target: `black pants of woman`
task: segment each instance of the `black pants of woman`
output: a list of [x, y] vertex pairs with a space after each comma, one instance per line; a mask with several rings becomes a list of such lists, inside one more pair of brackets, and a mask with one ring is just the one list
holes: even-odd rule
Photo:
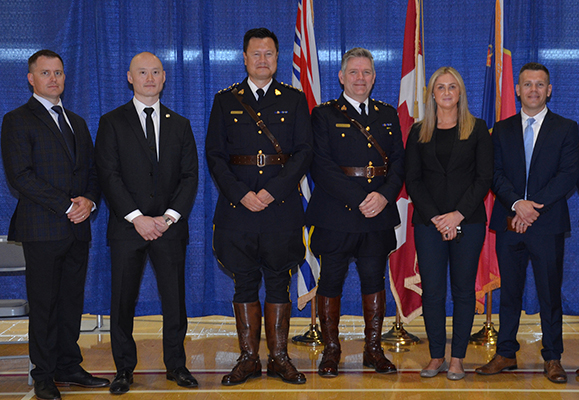
[[450, 280], [453, 305], [453, 333], [451, 351], [451, 357], [464, 358], [473, 323], [475, 307], [475, 284], [479, 258], [485, 235], [485, 223], [467, 224], [462, 226], [463, 235], [460, 240], [444, 241], [434, 225], [415, 225], [415, 242], [422, 285], [423, 316], [429, 343], [431, 358], [444, 358], [446, 341], [446, 315], [447, 271], [450, 271]]

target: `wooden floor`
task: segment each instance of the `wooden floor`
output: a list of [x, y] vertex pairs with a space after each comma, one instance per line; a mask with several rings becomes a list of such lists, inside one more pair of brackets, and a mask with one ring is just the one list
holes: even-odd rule
[[[540, 356], [541, 338], [538, 316], [523, 316], [519, 336], [522, 348], [518, 355], [518, 370], [488, 377], [476, 375], [472, 370], [491, 359], [495, 349], [482, 346], [469, 346], [465, 362], [467, 374], [465, 380], [454, 382], [447, 380], [445, 374], [429, 379], [420, 378], [418, 371], [428, 363], [429, 355], [422, 317], [404, 327], [423, 340], [420, 344], [411, 346], [407, 352], [386, 352], [400, 371], [393, 375], [380, 375], [362, 366], [363, 322], [360, 317], [343, 316], [341, 320], [342, 358], [339, 378], [323, 380], [316, 372], [322, 349], [289, 344], [289, 353], [295, 364], [307, 377], [306, 385], [291, 385], [266, 376], [265, 369], [267, 350], [263, 333], [260, 352], [264, 373], [261, 379], [253, 379], [239, 386], [225, 387], [220, 384], [222, 376], [230, 370], [238, 356], [238, 349], [234, 319], [217, 316], [190, 319], [185, 345], [188, 358], [188, 366], [200, 384], [198, 389], [183, 389], [166, 380], [162, 361], [161, 316], [138, 317], [135, 326], [135, 336], [138, 344], [139, 360], [130, 392], [122, 396], [113, 396], [105, 389], [60, 388], [63, 398], [72, 400], [121, 398], [123, 400], [172, 399], [358, 399], [362, 397], [420, 400], [453, 399], [579, 399], [579, 385], [574, 372], [579, 365], [579, 317], [564, 317], [564, 342], [566, 350], [561, 363], [570, 376], [568, 384], [552, 384], [542, 374], [543, 364]], [[85, 359], [83, 367], [94, 374], [112, 379], [115, 371], [110, 349], [110, 338], [106, 330], [108, 323], [105, 316], [104, 330], [84, 331], [79, 342]], [[27, 385], [27, 359], [0, 360], [0, 400], [21, 400], [34, 398], [32, 387]], [[27, 320], [0, 321], [0, 342], [10, 341], [15, 343], [0, 345], [0, 355], [27, 355], [27, 344], [16, 344], [27, 339]], [[291, 322], [290, 336], [305, 333], [310, 319], [295, 318]], [[83, 321], [83, 330], [95, 328], [95, 316], [85, 315]], [[473, 332], [479, 331], [484, 320], [482, 316], [476, 316]], [[394, 322], [387, 317], [385, 330]]]

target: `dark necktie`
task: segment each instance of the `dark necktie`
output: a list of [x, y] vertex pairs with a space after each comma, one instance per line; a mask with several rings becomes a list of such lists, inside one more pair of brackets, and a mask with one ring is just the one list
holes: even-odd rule
[[258, 103], [262, 100], [265, 94], [263, 89], [259, 88], [256, 92], [258, 95]]
[[361, 112], [359, 113], [363, 116], [366, 116], [365, 105], [366, 107], [365, 103], [360, 103], [360, 108]]
[[72, 130], [66, 121], [63, 111], [62, 107], [56, 105], [51, 108], [58, 114], [58, 121], [61, 132], [63, 135], [66, 144], [71, 155], [73, 160], [75, 159], [75, 138]]
[[152, 118], [152, 114], [155, 110], [151, 107], [148, 107], [143, 110], [147, 114], [146, 119], [146, 133], [148, 146], [152, 153], [154, 157], [155, 161], [157, 161], [156, 143], [154, 126]]

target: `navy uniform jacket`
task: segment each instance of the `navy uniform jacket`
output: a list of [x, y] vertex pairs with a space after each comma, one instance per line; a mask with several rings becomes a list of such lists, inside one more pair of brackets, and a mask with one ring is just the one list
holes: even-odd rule
[[412, 220], [413, 224], [421, 224], [430, 225], [433, 217], [457, 210], [465, 217], [461, 224], [486, 222], [486, 212], [484, 204], [484, 199], [490, 188], [493, 176], [493, 145], [485, 122], [477, 118], [473, 131], [467, 140], [460, 140], [458, 134], [454, 139], [449, 162], [446, 169], [441, 165], [436, 154], [436, 135], [427, 143], [418, 143], [420, 124], [416, 124], [412, 127], [406, 145], [406, 188], [413, 201], [415, 209]]
[[76, 160], [72, 159], [62, 134], [54, 120], [44, 106], [32, 96], [27, 103], [5, 115], [2, 124], [2, 153], [7, 180], [18, 192], [20, 197], [10, 225], [8, 239], [19, 241], [49, 241], [66, 239], [72, 235], [78, 240], [87, 241], [91, 240], [90, 217], [78, 224], [74, 224], [67, 218], [66, 212], [72, 204], [71, 198], [83, 196], [97, 204], [100, 194], [94, 162], [93, 145], [91, 135], [83, 118], [66, 109], [66, 113], [75, 135]]
[[[229, 163], [230, 155], [257, 155], [260, 150], [267, 155], [277, 155], [273, 145], [233, 94], [230, 88], [216, 94], [211, 112], [206, 141], [206, 154], [209, 169], [215, 180], [220, 192], [213, 221], [216, 227], [249, 232], [285, 231], [301, 228], [304, 224], [304, 211], [298, 187], [300, 180], [308, 169], [312, 156], [312, 138], [309, 111], [305, 95], [296, 88], [273, 81], [264, 98], [258, 104], [245, 79], [240, 85], [234, 85], [243, 95], [244, 102], [252, 107], [278, 141], [283, 153], [292, 155], [285, 165], [269, 165], [261, 168], [256, 165], [233, 165]], [[250, 190], [257, 193], [262, 189], [266, 190], [276, 199], [262, 212], [251, 212], [239, 202]]]
[[102, 116], [100, 120], [95, 146], [98, 177], [110, 208], [107, 235], [109, 239], [128, 240], [143, 240], [134, 227], [124, 217], [138, 208], [145, 216], [160, 216], [169, 208], [181, 213], [181, 218], [163, 234], [164, 238], [184, 239], [189, 238], [188, 217], [195, 198], [198, 180], [198, 164], [196, 147], [189, 120], [160, 104], [160, 115], [159, 157], [157, 163], [152, 159], [145, 135], [132, 99], [126, 104]]
[[[366, 167], [371, 161], [374, 166], [383, 166], [382, 157], [361, 132], [339, 111], [334, 106], [335, 101], [341, 107], [346, 106], [348, 115], [355, 119], [361, 116], [342, 95], [339, 99], [322, 104], [314, 108], [312, 115], [312, 124], [314, 135], [314, 159], [312, 163], [311, 173], [315, 186], [307, 211], [307, 224], [344, 232], [367, 232], [395, 228], [400, 222], [396, 201], [403, 184], [404, 166], [404, 151], [397, 112], [391, 105], [369, 99], [367, 126], [388, 157], [388, 172], [386, 176], [376, 176], [370, 181], [364, 177], [348, 177], [339, 167]], [[358, 207], [368, 194], [375, 191], [383, 195], [389, 203], [380, 214], [372, 218], [365, 218]]]
[[[528, 181], [527, 199], [545, 206], [538, 210], [541, 216], [527, 229], [527, 233], [542, 234], [555, 234], [570, 231], [570, 221], [566, 197], [576, 184], [579, 171], [579, 135], [577, 123], [548, 111], [542, 124], [534, 146]], [[494, 148], [494, 175], [492, 188], [496, 197], [490, 224], [490, 228], [498, 232], [505, 231], [507, 227], [506, 217], [515, 215], [511, 208], [515, 201], [524, 198], [526, 182], [526, 172], [522, 124], [520, 113], [503, 121], [497, 122], [494, 127], [492, 136]]]

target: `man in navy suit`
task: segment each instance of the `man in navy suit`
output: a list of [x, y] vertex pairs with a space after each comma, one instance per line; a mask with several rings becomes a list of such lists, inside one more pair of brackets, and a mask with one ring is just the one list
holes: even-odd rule
[[521, 113], [495, 124], [492, 137], [494, 145], [494, 169], [493, 190], [496, 196], [490, 227], [496, 231], [496, 248], [501, 276], [500, 329], [495, 357], [487, 364], [475, 370], [478, 374], [489, 375], [517, 368], [516, 353], [520, 347], [516, 339], [519, 324], [527, 265], [531, 259], [540, 306], [544, 367], [545, 376], [554, 383], [567, 383], [567, 376], [559, 361], [563, 350], [561, 289], [563, 269], [564, 235], [571, 230], [566, 196], [574, 188], [579, 172], [579, 134], [576, 122], [562, 117], [550, 111], [546, 106], [552, 90], [549, 73], [546, 67], [537, 63], [528, 63], [521, 68], [516, 91], [521, 103]]
[[160, 94], [164, 87], [165, 75], [161, 61], [153, 53], [143, 52], [132, 58], [127, 78], [134, 90], [134, 98], [126, 104], [102, 116], [100, 122], [95, 146], [98, 177], [110, 210], [107, 236], [111, 251], [112, 275], [111, 324], [111, 345], [117, 373], [110, 387], [111, 394], [127, 393], [133, 380], [133, 371], [137, 363], [136, 344], [132, 336], [135, 307], [146, 257], [150, 258], [155, 272], [163, 309], [163, 344], [164, 362], [167, 369], [166, 378], [184, 387], [197, 387], [198, 383], [185, 366], [186, 358], [183, 342], [187, 331], [184, 275], [186, 248], [189, 236], [188, 217], [195, 198], [198, 179], [198, 168], [196, 147], [189, 120], [177, 114], [160, 103]]
[[77, 341], [79, 337], [90, 239], [90, 214], [96, 207], [100, 194], [93, 162], [93, 143], [85, 121], [79, 116], [64, 108], [60, 97], [64, 89], [65, 76], [61, 57], [52, 50], [40, 50], [28, 59], [28, 81], [34, 92], [28, 103], [6, 114], [3, 119], [1, 140], [3, 161], [8, 182], [19, 193], [19, 200], [10, 225], [8, 239], [22, 242], [26, 265], [26, 281], [29, 306], [29, 348], [30, 360], [35, 366], [31, 373], [37, 399], [61, 399], [55, 384], [100, 387], [108, 385], [108, 380], [94, 377], [81, 367], [82, 357]]

